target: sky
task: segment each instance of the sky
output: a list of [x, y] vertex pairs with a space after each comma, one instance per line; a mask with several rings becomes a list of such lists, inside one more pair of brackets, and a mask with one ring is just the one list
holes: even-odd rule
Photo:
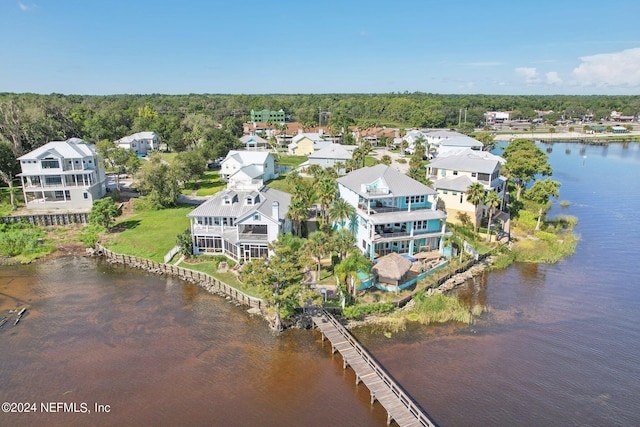
[[240, 0], [0, 0], [0, 92], [95, 95], [124, 94], [186, 94], [195, 93], [228, 94], [365, 93], [420, 92], [443, 94], [536, 95], [640, 95], [640, 1], [546, 0], [509, 2], [409, 0], [342, 0], [336, 1]]

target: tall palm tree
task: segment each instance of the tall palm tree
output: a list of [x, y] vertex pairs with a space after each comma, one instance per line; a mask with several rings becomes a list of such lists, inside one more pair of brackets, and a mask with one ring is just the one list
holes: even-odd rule
[[373, 149], [373, 148], [370, 142], [366, 141], [365, 141], [354, 151], [359, 151], [359, 156], [361, 160], [362, 164], [362, 167], [365, 167], [365, 163], [366, 159], [367, 156], [372, 153]]
[[343, 199], [340, 198], [333, 201], [328, 211], [328, 217], [331, 222], [339, 224], [339, 228], [344, 228], [345, 222], [349, 220], [355, 213], [355, 208]]
[[497, 193], [491, 190], [486, 196], [484, 202], [488, 206], [489, 210], [488, 227], [487, 240], [491, 242], [491, 228], [492, 220], [495, 209], [501, 205], [501, 200]]
[[304, 246], [305, 250], [309, 256], [315, 259], [316, 263], [317, 279], [319, 279], [320, 275], [321, 261], [326, 253], [329, 246], [329, 236], [325, 232], [321, 231], [315, 231], [310, 233], [308, 238], [305, 242]]
[[355, 298], [357, 289], [357, 285], [361, 283], [358, 272], [369, 272], [372, 264], [370, 260], [363, 255], [360, 251], [354, 251], [335, 267], [334, 274], [339, 287], [341, 288], [345, 288], [348, 294]]
[[465, 194], [467, 201], [471, 203], [475, 206], [474, 223], [474, 233], [477, 229], [478, 221], [478, 206], [484, 202], [485, 196], [485, 190], [483, 185], [479, 182], [475, 182], [468, 187]]
[[328, 176], [325, 176], [320, 179], [316, 186], [316, 195], [318, 203], [320, 203], [321, 211], [321, 216], [326, 223], [327, 215], [327, 209], [330, 204], [337, 198], [338, 192], [337, 184], [336, 180]]
[[330, 247], [338, 253], [340, 260], [343, 260], [348, 252], [355, 248], [356, 240], [355, 235], [345, 228], [343, 228], [336, 231], [332, 234], [331, 239]]
[[308, 210], [309, 206], [306, 200], [302, 198], [293, 196], [288, 210], [287, 215], [294, 223], [295, 227], [295, 234], [298, 236], [302, 236], [302, 222], [308, 218]]

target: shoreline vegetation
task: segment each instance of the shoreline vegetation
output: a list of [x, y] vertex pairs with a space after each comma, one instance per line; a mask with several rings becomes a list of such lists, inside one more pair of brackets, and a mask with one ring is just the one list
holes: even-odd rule
[[[469, 324], [488, 310], [485, 306], [466, 307], [454, 296], [449, 296], [450, 291], [465, 281], [469, 274], [481, 274], [483, 270], [505, 268], [513, 262], [554, 263], [573, 253], [580, 237], [572, 233], [578, 219], [563, 214], [553, 218], [543, 218], [551, 205], [548, 196], [545, 200], [520, 202], [514, 212], [511, 229], [511, 240], [508, 245], [485, 242], [485, 236], [477, 230], [452, 226], [453, 231], [471, 243], [482, 254], [492, 250], [496, 253], [467, 272], [459, 273], [436, 289], [438, 279], [452, 272], [470, 259], [469, 255], [449, 259], [450, 265], [422, 280], [410, 290], [398, 293], [364, 292], [356, 296], [355, 304], [344, 308], [343, 317], [350, 327], [371, 323], [384, 325], [385, 330], [394, 332], [405, 328], [409, 321], [423, 324], [457, 322]], [[188, 227], [187, 213], [193, 206], [178, 206], [161, 210], [150, 208], [143, 198], [120, 201], [120, 216], [113, 226], [102, 227], [94, 225], [57, 226], [44, 229], [24, 224], [0, 224], [0, 264], [26, 263], [55, 256], [83, 255], [99, 241], [110, 250], [163, 263], [163, 257], [175, 244], [177, 235]], [[245, 285], [233, 270], [219, 271], [220, 259], [199, 257], [198, 259], [180, 260], [180, 266], [207, 273], [252, 296], [259, 296], [259, 292]], [[319, 261], [320, 284], [336, 284], [330, 260]], [[398, 309], [398, 300], [412, 296], [410, 302]], [[328, 307], [338, 307], [337, 301], [329, 301]], [[565, 208], [570, 202], [562, 201], [560, 205]], [[288, 325], [299, 323], [294, 319]]]

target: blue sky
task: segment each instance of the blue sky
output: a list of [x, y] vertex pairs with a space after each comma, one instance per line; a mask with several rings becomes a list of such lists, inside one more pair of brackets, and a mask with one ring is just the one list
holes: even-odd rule
[[200, 93], [249, 94], [286, 93], [352, 93], [425, 92], [445, 94], [573, 94], [640, 95], [640, 33], [637, 22], [640, 15], [640, 2], [583, 0], [512, 2], [406, 0], [386, 1], [368, 0], [317, 1], [117, 0], [0, 0], [0, 92], [84, 94], [177, 94]]

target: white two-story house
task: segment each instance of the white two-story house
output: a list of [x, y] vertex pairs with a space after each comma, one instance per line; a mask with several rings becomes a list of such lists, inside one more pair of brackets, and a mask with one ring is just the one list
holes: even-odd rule
[[506, 178], [500, 174], [504, 159], [485, 151], [477, 151], [468, 149], [456, 154], [445, 155], [432, 160], [427, 167], [427, 172], [448, 214], [448, 220], [453, 223], [460, 223], [459, 213], [465, 213], [469, 215], [470, 219], [478, 221], [480, 218], [488, 216], [488, 209], [486, 205], [482, 204], [475, 206], [467, 200], [466, 193], [469, 186], [476, 182], [481, 183], [487, 192], [492, 191], [496, 192], [502, 202], [499, 209], [502, 210], [505, 200]]
[[139, 132], [134, 134], [126, 136], [116, 141], [115, 144], [120, 147], [133, 150], [137, 155], [145, 156], [150, 153], [150, 152], [159, 148], [159, 136], [154, 132]]
[[291, 198], [288, 193], [267, 187], [259, 183], [243, 182], [230, 182], [226, 189], [216, 194], [188, 214], [191, 230], [194, 254], [222, 254], [236, 261], [246, 261], [268, 255], [268, 244], [276, 240], [279, 234], [291, 232], [292, 228], [291, 222], [286, 216]]
[[230, 150], [224, 160], [221, 161], [220, 175], [222, 179], [233, 185], [234, 182], [239, 183], [251, 182], [253, 186], [260, 184], [261, 185], [277, 177], [275, 170], [275, 161], [273, 156], [270, 152], [264, 151], [252, 151]]
[[[358, 246], [371, 260], [392, 252], [413, 256], [415, 253], [441, 250], [447, 215], [442, 211], [436, 209], [437, 194], [434, 190], [390, 167], [380, 164], [375, 166], [358, 169], [338, 179], [339, 195], [356, 209], [357, 223], [355, 230]], [[351, 224], [338, 224], [337, 227], [349, 227]]]
[[56, 141], [50, 142], [18, 158], [22, 172], [18, 175], [21, 179], [26, 207], [39, 210], [58, 209], [72, 210], [79, 209], [91, 209], [93, 202], [106, 194], [106, 177], [101, 158], [96, 154], [94, 145], [87, 145], [82, 139], [72, 138], [66, 141]]

